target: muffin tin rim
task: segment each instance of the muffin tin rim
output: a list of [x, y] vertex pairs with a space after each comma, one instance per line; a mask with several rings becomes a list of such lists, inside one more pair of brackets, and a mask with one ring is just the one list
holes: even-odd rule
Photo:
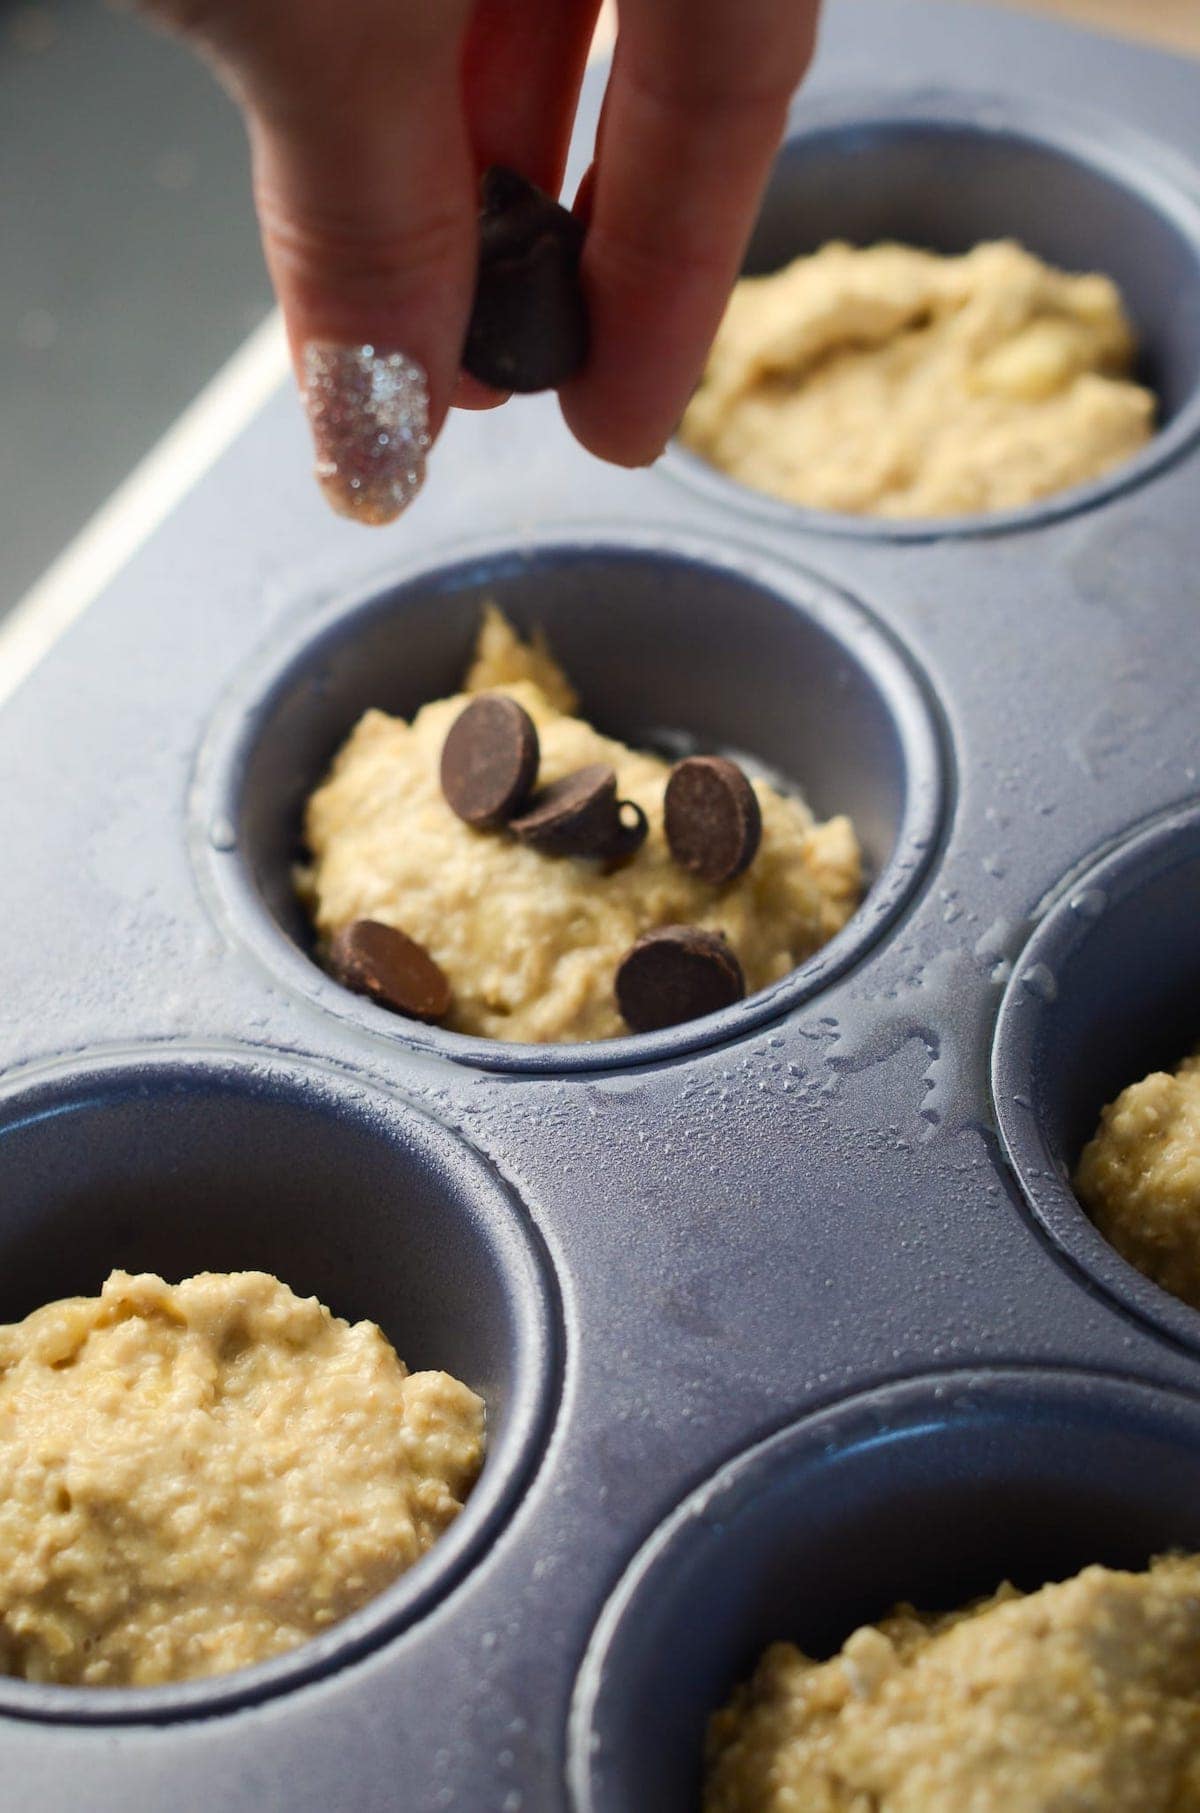
[[[1096, 1289], [1111, 1307], [1193, 1355], [1200, 1351], [1200, 1312], [1153, 1281], [1122, 1256], [1092, 1222], [1043, 1131], [1037, 1105], [1032, 1058], [1042, 1016], [1052, 1004], [1030, 993], [1025, 981], [1030, 971], [1043, 962], [1057, 981], [1059, 960], [1088, 939], [1090, 923], [1070, 908], [1073, 895], [1094, 886], [1111, 895], [1114, 881], [1123, 895], [1135, 890], [1146, 873], [1168, 864], [1178, 839], [1191, 833], [1200, 854], [1200, 793], [1191, 795], [1139, 821], [1076, 864], [1042, 901], [1036, 925], [1015, 961], [997, 1010], [989, 1062], [989, 1093], [1003, 1159], [1023, 1205], [1057, 1253], [1086, 1286]], [[1127, 1086], [1143, 1080], [1130, 1076]]]
[[[458, 1518], [422, 1557], [366, 1604], [316, 1637], [264, 1662], [192, 1681], [133, 1688], [103, 1688], [35, 1682], [0, 1675], [0, 1722], [7, 1716], [29, 1724], [89, 1728], [174, 1724], [222, 1716], [324, 1684], [395, 1643], [413, 1640], [503, 1539], [546, 1462], [568, 1385], [571, 1362], [561, 1282], [550, 1244], [516, 1190], [466, 1135], [376, 1079], [317, 1056], [229, 1041], [177, 1044], [128, 1042], [96, 1047], [20, 1067], [0, 1080], [0, 1153], [6, 1136], [51, 1115], [101, 1107], [123, 1079], [130, 1086], [198, 1079], [215, 1087], [258, 1094], [266, 1067], [305, 1111], [338, 1113], [366, 1102], [391, 1117], [404, 1116], [429, 1157], [447, 1154], [470, 1175], [470, 1187], [504, 1205], [503, 1232], [526, 1276], [519, 1284], [523, 1379], [503, 1445], [501, 1471], [473, 1512], [488, 1464]], [[316, 1077], [324, 1093], [321, 1108], [294, 1090], [297, 1072]]]
[[[905, 638], [854, 593], [792, 555], [666, 522], [656, 529], [644, 515], [615, 519], [565, 519], [532, 536], [511, 531], [433, 541], [421, 553], [377, 571], [349, 590], [324, 599], [319, 610], [291, 611], [258, 648], [208, 716], [188, 786], [186, 837], [204, 903], [224, 935], [311, 1010], [334, 1015], [372, 1045], [415, 1052], [487, 1073], [563, 1077], [691, 1059], [769, 1027], [859, 966], [925, 891], [953, 821], [957, 791], [955, 750], [948, 719], [932, 680]], [[277, 925], [258, 895], [237, 845], [212, 838], [212, 825], [236, 827], [241, 782], [261, 724], [278, 692], [315, 643], [387, 595], [485, 563], [573, 556], [660, 557], [707, 567], [769, 594], [782, 609], [816, 621], [868, 674], [884, 700], [906, 763], [906, 795], [895, 847], [847, 925], [794, 971], [728, 1010], [660, 1032], [603, 1040], [539, 1044], [489, 1039], [410, 1022], [342, 989]]]
[[[1010, 134], [1095, 171], [1172, 224], [1192, 247], [1200, 291], [1200, 166], [1154, 134], [1074, 103], [1051, 105], [1048, 98], [940, 83], [906, 90], [854, 86], [799, 99], [793, 106], [780, 152], [803, 140], [850, 129], [925, 126], [958, 127], [981, 135]], [[1024, 506], [961, 516], [895, 519], [799, 506], [736, 480], [672, 437], [659, 463], [659, 470], [676, 485], [777, 531], [842, 542], [911, 546], [978, 540], [1039, 530], [1099, 509], [1172, 469], [1200, 440], [1200, 375], [1190, 396], [1170, 422], [1158, 428], [1146, 446], [1105, 474]]]

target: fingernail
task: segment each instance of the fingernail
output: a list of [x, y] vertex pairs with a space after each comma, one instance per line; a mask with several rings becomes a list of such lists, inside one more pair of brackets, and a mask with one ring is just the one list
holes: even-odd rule
[[305, 346], [303, 357], [303, 395], [317, 454], [315, 474], [329, 504], [342, 516], [371, 525], [387, 524], [401, 514], [422, 486], [430, 439], [428, 386], [424, 367], [401, 352], [379, 352], [373, 346], [314, 341]]

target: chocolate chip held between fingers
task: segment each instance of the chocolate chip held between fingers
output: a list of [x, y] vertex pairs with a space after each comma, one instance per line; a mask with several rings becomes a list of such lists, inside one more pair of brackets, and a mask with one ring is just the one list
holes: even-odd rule
[[742, 769], [734, 762], [719, 756], [694, 756], [677, 763], [670, 774], [664, 798], [664, 826], [671, 854], [679, 865], [711, 885], [723, 885], [743, 873], [756, 855], [761, 836], [761, 813], [756, 793]]
[[465, 707], [451, 728], [443, 746], [440, 770], [441, 789], [452, 810], [468, 824], [480, 829], [501, 825], [522, 807], [536, 777], [540, 756], [537, 730], [531, 718], [517, 702], [503, 693], [483, 694]]
[[727, 1008], [745, 996], [745, 981], [738, 958], [724, 937], [685, 924], [659, 928], [640, 937], [617, 968], [616, 991], [619, 1010], [633, 1032], [649, 1032], [678, 1024]]
[[396, 929], [376, 921], [359, 920], [339, 929], [332, 939], [329, 955], [330, 970], [338, 981], [355, 992], [368, 995], [378, 1003], [408, 1017], [426, 1022], [437, 1022], [447, 1014], [451, 999], [450, 985], [443, 971], [422, 945]]
[[588, 350], [588, 324], [579, 271], [584, 232], [582, 222], [544, 192], [513, 172], [493, 166], [483, 177], [479, 261], [475, 297], [462, 358], [463, 369], [480, 381], [501, 391], [532, 392], [555, 388], [582, 366]]

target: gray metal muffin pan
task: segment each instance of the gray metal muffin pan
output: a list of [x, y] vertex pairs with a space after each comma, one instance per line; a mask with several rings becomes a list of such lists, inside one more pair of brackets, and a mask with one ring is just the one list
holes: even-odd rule
[[[472, 1813], [665, 1813], [696, 1805], [704, 1718], [773, 1636], [829, 1647], [900, 1595], [948, 1605], [1011, 1574], [1030, 1585], [1097, 1559], [1139, 1563], [1170, 1544], [1200, 1546], [1200, 1320], [1125, 1267], [1089, 1230], [1065, 1179], [1104, 1099], [1151, 1063], [1173, 1062], [1200, 1032], [1196, 579], [1200, 566], [1200, 119], [1194, 66], [1029, 19], [935, 0], [835, 0], [751, 256], [758, 268], [830, 235], [900, 234], [954, 250], [1007, 231], [1059, 262], [1111, 270], [1128, 293], [1166, 409], [1154, 446], [1113, 478], [1031, 511], [949, 526], [830, 520], [750, 496], [673, 449], [651, 473], [603, 469], [572, 445], [547, 397], [450, 423], [422, 498], [395, 529], [370, 537], [316, 507], [295, 399], [281, 392], [0, 712], [4, 933], [0, 946], [0, 1314], [12, 1318], [63, 1292], [97, 1289], [110, 1265], [267, 1267], [346, 1314], [377, 1317], [411, 1366], [450, 1366], [487, 1397], [493, 1447], [459, 1527], [374, 1606], [289, 1659], [213, 1683], [130, 1694], [0, 1685], [0, 1809], [465, 1809]], [[547, 628], [597, 720], [634, 735], [668, 728], [754, 753], [860, 824], [873, 884], [860, 918], [789, 981], [711, 1022], [600, 1047], [502, 1048], [408, 1025], [340, 992], [314, 965], [287, 887], [301, 799], [364, 704], [406, 709], [455, 683], [484, 596]]]

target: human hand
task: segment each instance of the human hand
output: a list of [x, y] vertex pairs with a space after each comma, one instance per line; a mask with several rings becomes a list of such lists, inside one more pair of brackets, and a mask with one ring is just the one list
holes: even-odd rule
[[[314, 436], [319, 482], [335, 511], [365, 523], [387, 523], [403, 510], [423, 482], [427, 452], [452, 404], [478, 408], [502, 400], [458, 371], [476, 277], [478, 174], [492, 163], [507, 166], [557, 195], [599, 0], [143, 0], [147, 8], [204, 50], [242, 107], [250, 134], [256, 200], [266, 253]], [[560, 392], [565, 419], [585, 448], [622, 465], [648, 464], [660, 452], [683, 411], [728, 298], [794, 89], [810, 59], [819, 0], [622, 0], [620, 28], [594, 163], [575, 203], [588, 222], [581, 269], [591, 326], [589, 359]]]

